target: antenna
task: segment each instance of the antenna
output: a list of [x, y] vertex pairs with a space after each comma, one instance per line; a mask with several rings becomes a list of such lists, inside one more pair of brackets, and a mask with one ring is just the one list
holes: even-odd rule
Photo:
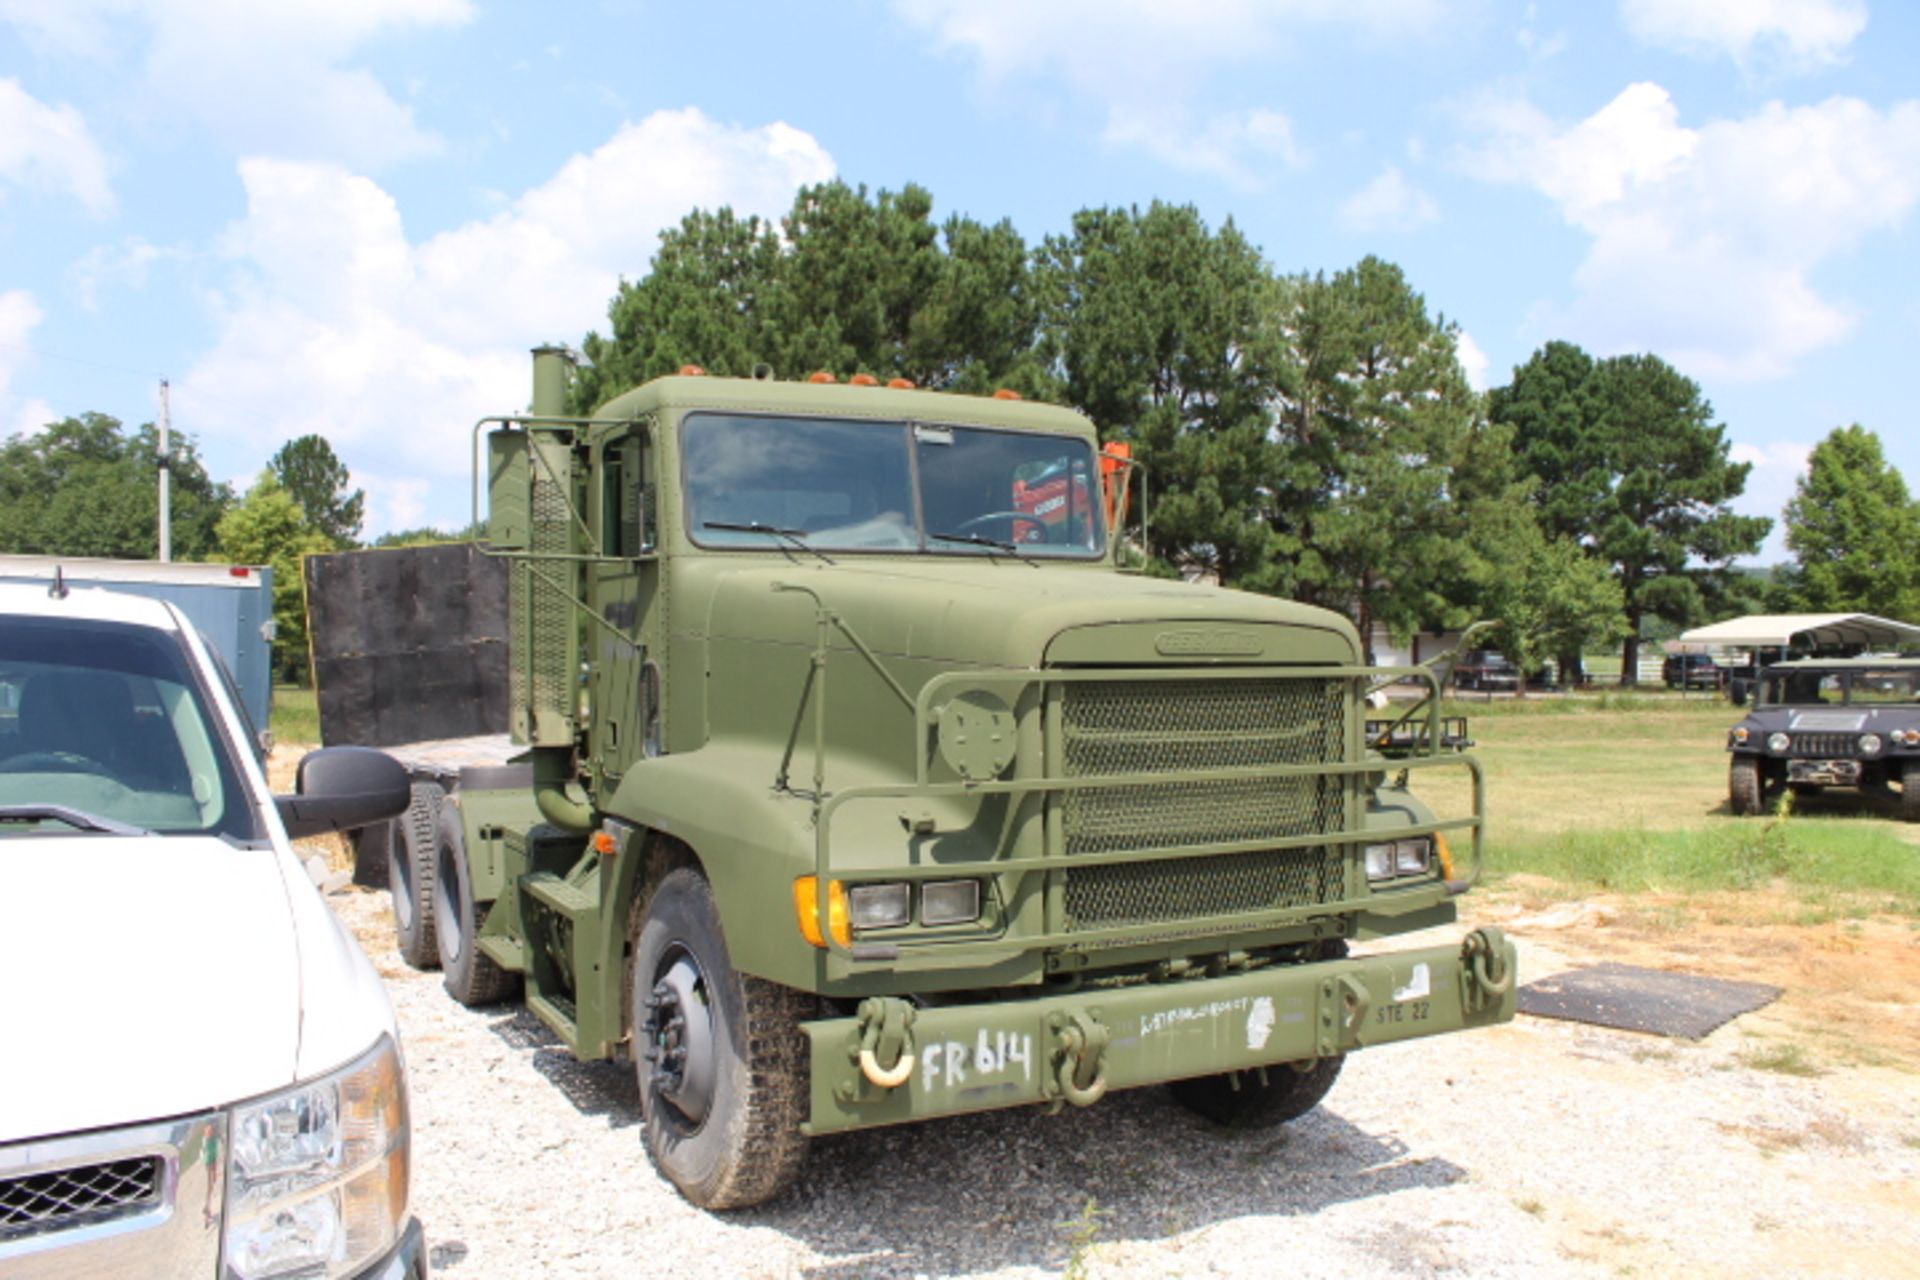
[[158, 428], [158, 451], [156, 459], [158, 474], [158, 522], [157, 537], [159, 562], [171, 561], [170, 512], [170, 458], [169, 382], [163, 378], [159, 385], [160, 410]]
[[48, 593], [50, 598], [59, 600], [68, 598], [69, 589], [64, 579], [63, 566], [55, 565], [54, 578]]

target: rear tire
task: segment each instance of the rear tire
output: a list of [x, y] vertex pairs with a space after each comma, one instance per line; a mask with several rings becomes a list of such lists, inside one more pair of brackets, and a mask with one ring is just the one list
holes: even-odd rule
[[1735, 815], [1756, 815], [1764, 812], [1764, 789], [1759, 760], [1749, 756], [1735, 756], [1731, 762], [1729, 780], [1730, 807]]
[[1920, 760], [1905, 761], [1902, 770], [1901, 803], [1901, 811], [1903, 819], [1909, 822], [1920, 822]]
[[434, 915], [435, 846], [439, 811], [445, 792], [435, 783], [414, 783], [410, 807], [395, 821], [389, 856], [389, 881], [398, 950], [404, 960], [417, 969], [430, 970], [439, 964]]
[[457, 806], [444, 802], [439, 806], [435, 850], [435, 931], [445, 990], [458, 1002], [471, 1008], [502, 1003], [518, 994], [521, 974], [503, 969], [478, 948], [478, 939], [492, 904], [480, 905], [475, 902], [471, 875], [464, 849], [463, 823]]
[[809, 1113], [809, 1044], [799, 1024], [816, 1011], [811, 995], [737, 972], [731, 966], [710, 884], [696, 868], [682, 867], [669, 872], [654, 891], [632, 946], [630, 1013], [645, 1146], [657, 1167], [694, 1204], [713, 1211], [757, 1205], [784, 1192], [797, 1177], [809, 1144], [799, 1128]]

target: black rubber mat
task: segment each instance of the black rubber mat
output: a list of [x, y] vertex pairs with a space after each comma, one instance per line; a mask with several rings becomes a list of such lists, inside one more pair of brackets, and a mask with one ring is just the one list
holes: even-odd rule
[[1550, 976], [1520, 988], [1517, 1008], [1524, 1013], [1676, 1038], [1701, 1039], [1736, 1016], [1760, 1009], [1780, 996], [1781, 987], [1606, 963]]

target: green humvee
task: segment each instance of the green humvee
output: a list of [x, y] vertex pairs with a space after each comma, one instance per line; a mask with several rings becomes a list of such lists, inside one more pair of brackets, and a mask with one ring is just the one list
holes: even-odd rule
[[[1099, 447], [1091, 423], [1062, 407], [877, 386], [674, 375], [629, 391], [586, 419], [565, 416], [567, 356], [538, 350], [531, 413], [483, 422], [491, 552], [511, 559], [511, 713], [521, 759], [465, 771], [432, 825], [398, 845], [396, 900], [417, 947], [427, 913], [451, 993], [474, 1004], [515, 993], [583, 1059], [631, 1058], [638, 1074], [647, 1150], [691, 1201], [718, 1209], [762, 1202], [796, 1178], [809, 1136], [1020, 1104], [1089, 1106], [1109, 1091], [1166, 1082], [1180, 1101], [1219, 1122], [1278, 1123], [1313, 1108], [1353, 1049], [1512, 1019], [1514, 949], [1491, 928], [1417, 950], [1350, 956], [1347, 944], [1450, 922], [1481, 860], [1480, 773], [1471, 756], [1446, 754], [1431, 671], [1370, 669], [1345, 618], [1276, 599], [1128, 573], [1126, 527], [1147, 517], [1132, 460]], [[1363, 695], [1384, 673], [1425, 681], [1425, 728], [1387, 757], [1367, 745]], [[1406, 790], [1407, 777], [1436, 767], [1467, 772], [1472, 811], [1441, 821]]]

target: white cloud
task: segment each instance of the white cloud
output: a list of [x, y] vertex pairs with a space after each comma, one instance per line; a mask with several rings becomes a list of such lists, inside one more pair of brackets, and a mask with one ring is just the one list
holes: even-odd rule
[[[362, 525], [369, 531], [386, 532], [421, 528], [429, 523], [427, 512], [429, 485], [427, 480], [356, 471], [351, 472], [350, 486], [365, 491], [367, 502]], [[456, 530], [465, 526], [469, 520], [462, 516], [447, 521], [441, 527]]]
[[1529, 185], [1557, 204], [1566, 221], [1592, 238], [1575, 278], [1576, 298], [1567, 312], [1549, 317], [1572, 337], [1607, 350], [1652, 349], [1700, 376], [1751, 378], [1778, 376], [1804, 354], [1843, 340], [1855, 322], [1845, 303], [1822, 296], [1811, 280], [1821, 262], [1852, 249], [1874, 232], [1899, 226], [1920, 196], [1920, 100], [1882, 110], [1848, 97], [1796, 109], [1773, 103], [1744, 118], [1686, 128], [1666, 90], [1644, 83], [1630, 86], [1592, 117], [1561, 128], [1522, 99], [1493, 95], [1468, 105], [1465, 117], [1481, 142], [1457, 153], [1463, 168], [1487, 180]]
[[971, 57], [990, 96], [1000, 97], [1014, 82], [1062, 89], [1098, 104], [1107, 113], [1102, 138], [1111, 145], [1135, 147], [1176, 168], [1213, 174], [1242, 186], [1256, 186], [1275, 169], [1296, 170], [1307, 163], [1288, 116], [1273, 108], [1217, 110], [1198, 105], [1205, 89], [1222, 69], [1271, 61], [1274, 53], [1314, 27], [1347, 26], [1374, 38], [1395, 40], [1436, 30], [1446, 16], [1445, 0], [1199, 0], [1183, 5], [1137, 0], [892, 0], [905, 20], [931, 33], [936, 48]]
[[0, 397], [4, 397], [19, 364], [24, 363], [26, 338], [43, 318], [43, 313], [33, 295], [23, 288], [0, 293]]
[[[833, 177], [833, 160], [811, 136], [782, 123], [754, 129], [727, 127], [691, 110], [662, 112], [624, 127], [598, 150], [571, 158], [545, 183], [522, 194], [500, 213], [415, 243], [409, 240], [393, 198], [373, 181], [335, 166], [255, 158], [240, 165], [248, 212], [223, 235], [218, 254], [229, 266], [214, 296], [218, 340], [179, 383], [178, 401], [204, 435], [242, 441], [256, 454], [308, 431], [325, 435], [355, 470], [373, 477], [432, 476], [434, 519], [464, 521], [470, 426], [480, 416], [513, 411], [527, 403], [529, 347], [545, 341], [571, 341], [602, 319], [619, 277], [643, 273], [662, 231], [692, 208], [730, 205], [740, 212], [776, 216], [789, 208], [796, 187]], [[378, 492], [368, 531], [381, 532], [380, 520], [412, 523], [423, 493], [396, 479]]]
[[56, 5], [0, 0], [0, 20], [16, 25], [33, 45], [114, 62], [135, 45], [142, 70], [138, 85], [145, 113], [157, 119], [191, 117], [237, 152], [272, 154], [376, 167], [439, 147], [439, 140], [367, 72], [340, 65], [365, 40], [399, 28], [460, 25], [473, 15], [470, 0], [275, 0], [271, 5], [235, 0], [68, 0]]
[[1848, 47], [1868, 24], [1866, 0], [1620, 0], [1620, 15], [1632, 36], [1646, 44], [1694, 56], [1728, 56], [1746, 73], [1802, 73], [1845, 62]]
[[1439, 218], [1438, 206], [1427, 193], [1409, 181], [1397, 165], [1387, 164], [1378, 175], [1339, 206], [1338, 219], [1347, 230], [1362, 233], [1407, 232]]
[[70, 106], [50, 107], [25, 92], [14, 78], [0, 78], [0, 180], [63, 191], [77, 198], [90, 214], [103, 217], [114, 207], [106, 162], [80, 113]]
[[1462, 329], [1455, 333], [1456, 356], [1461, 365], [1470, 386], [1476, 391], [1486, 391], [1489, 387], [1490, 358], [1468, 332]]

